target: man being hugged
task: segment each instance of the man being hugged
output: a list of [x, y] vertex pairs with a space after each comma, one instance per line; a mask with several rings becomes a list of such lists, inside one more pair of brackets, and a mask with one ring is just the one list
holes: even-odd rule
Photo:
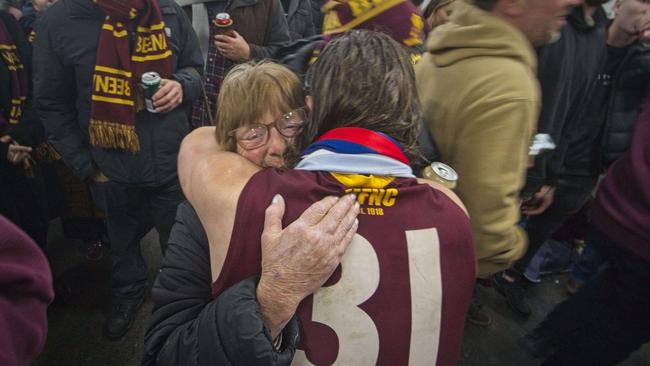
[[[213, 295], [246, 278], [260, 273], [261, 260], [283, 253], [261, 252], [260, 245], [266, 208], [271, 203], [285, 208], [284, 224], [292, 222], [314, 202], [326, 196], [341, 196], [356, 192], [360, 215], [357, 223], [342, 221], [348, 225], [358, 225], [358, 231], [338, 267], [322, 288], [296, 292], [293, 287], [275, 288], [273, 269], [262, 271], [257, 293], [266, 327], [274, 339], [295, 313], [300, 321], [300, 340], [294, 363], [323, 365], [333, 363], [361, 365], [424, 364], [453, 365], [458, 361], [466, 311], [470, 300], [476, 268], [469, 220], [460, 201], [453, 193], [435, 184], [417, 181], [408, 164], [413, 154], [421, 116], [410, 59], [399, 44], [383, 34], [361, 31], [354, 31], [328, 44], [307, 76], [313, 98], [310, 120], [297, 136], [297, 150], [302, 152], [299, 158], [288, 156], [289, 165], [296, 168], [283, 172], [261, 168], [235, 153], [223, 151], [212, 133], [198, 129], [184, 140], [179, 158], [179, 174], [185, 194], [197, 211], [206, 230], [210, 245]], [[270, 293], [283, 293], [282, 297], [266, 295]], [[282, 340], [283, 347], [295, 340]]]

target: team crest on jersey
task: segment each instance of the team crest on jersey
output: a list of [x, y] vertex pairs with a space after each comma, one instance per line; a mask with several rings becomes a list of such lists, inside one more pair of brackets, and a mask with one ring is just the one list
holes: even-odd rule
[[347, 188], [343, 191], [347, 194], [352, 192], [357, 196], [357, 200], [360, 206], [360, 215], [383, 216], [385, 209], [394, 206], [397, 200], [398, 192], [397, 188], [386, 188], [390, 183], [394, 181], [394, 177], [366, 175], [331, 173], [333, 177]]

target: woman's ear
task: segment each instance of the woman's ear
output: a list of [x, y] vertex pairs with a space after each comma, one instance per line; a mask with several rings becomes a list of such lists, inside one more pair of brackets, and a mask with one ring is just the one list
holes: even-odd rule
[[311, 112], [313, 108], [313, 98], [311, 95], [307, 95], [306, 97], [305, 95], [305, 103], [309, 113], [310, 112]]

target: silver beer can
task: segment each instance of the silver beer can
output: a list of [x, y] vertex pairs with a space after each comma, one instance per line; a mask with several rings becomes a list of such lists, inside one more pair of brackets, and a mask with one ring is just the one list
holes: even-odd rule
[[438, 182], [448, 188], [453, 190], [457, 186], [458, 176], [457, 172], [452, 168], [444, 163], [438, 162], [432, 162], [429, 166], [425, 167], [422, 173], [422, 176], [427, 179]]

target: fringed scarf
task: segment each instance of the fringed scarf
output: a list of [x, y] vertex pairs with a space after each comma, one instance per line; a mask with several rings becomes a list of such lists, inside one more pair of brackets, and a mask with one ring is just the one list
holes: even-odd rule
[[345, 127], [331, 130], [324, 134], [314, 143], [305, 150], [296, 169], [314, 171], [324, 171], [337, 173], [360, 174], [368, 174], [409, 178], [415, 177], [409, 165], [409, 161], [399, 143], [385, 134], [357, 127]]
[[11, 104], [8, 111], [1, 111], [0, 116], [0, 135], [4, 134], [11, 125], [18, 124], [22, 116], [24, 106], [26, 102], [28, 93], [28, 77], [24, 66], [18, 54], [17, 48], [9, 32], [4, 23], [0, 21], [0, 55], [10, 74], [10, 82]]
[[[93, 0], [106, 14], [99, 40], [93, 77], [92, 103], [89, 133], [91, 144], [98, 147], [120, 149], [134, 153], [139, 151], [140, 145], [135, 129], [135, 113], [143, 109], [143, 99], [140, 84], [140, 79], [143, 73], [153, 71], [159, 73], [162, 78], [169, 78], [172, 71], [172, 53], [168, 45], [160, 9], [157, 0]], [[132, 53], [130, 51], [129, 32], [135, 28], [135, 36]], [[132, 25], [139, 18], [134, 28]]]

